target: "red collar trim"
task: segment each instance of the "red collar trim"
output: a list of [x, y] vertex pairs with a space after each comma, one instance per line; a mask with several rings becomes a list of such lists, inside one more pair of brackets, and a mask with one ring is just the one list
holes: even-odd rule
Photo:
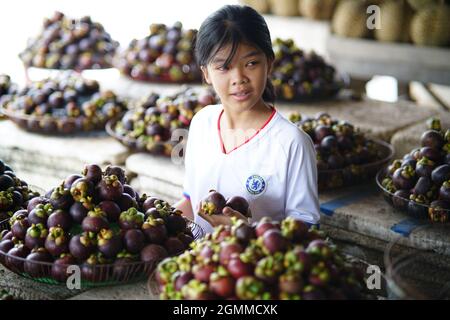
[[274, 107], [270, 107], [272, 108], [272, 112], [270, 116], [259, 130], [252, 136], [244, 141], [241, 145], [237, 146], [228, 152], [225, 149], [225, 147], [222, 139], [221, 132], [220, 121], [222, 116], [224, 112], [223, 108], [218, 118], [218, 131], [221, 149], [224, 154], [230, 154], [230, 153], [244, 145], [254, 138], [254, 137], [258, 135], [260, 131], [264, 129], [270, 122], [276, 113], [276, 109]]

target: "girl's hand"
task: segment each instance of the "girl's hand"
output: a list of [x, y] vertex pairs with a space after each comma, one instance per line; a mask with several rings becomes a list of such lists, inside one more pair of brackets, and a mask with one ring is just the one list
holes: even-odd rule
[[214, 227], [218, 226], [219, 225], [232, 225], [231, 218], [234, 217], [238, 219], [244, 220], [245, 222], [249, 222], [248, 221], [247, 217], [246, 217], [239, 212], [230, 208], [231, 207], [225, 207], [222, 212], [223, 214], [219, 215], [215, 214], [216, 215], [207, 215], [200, 212], [199, 215]]

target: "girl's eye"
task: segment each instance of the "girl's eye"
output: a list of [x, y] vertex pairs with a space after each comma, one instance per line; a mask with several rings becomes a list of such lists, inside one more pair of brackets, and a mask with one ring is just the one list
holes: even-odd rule
[[260, 62], [256, 61], [251, 61], [246, 64], [249, 66], [254, 66], [258, 64]]
[[224, 66], [219, 66], [215, 68], [220, 71], [224, 71], [228, 70], [228, 67]]

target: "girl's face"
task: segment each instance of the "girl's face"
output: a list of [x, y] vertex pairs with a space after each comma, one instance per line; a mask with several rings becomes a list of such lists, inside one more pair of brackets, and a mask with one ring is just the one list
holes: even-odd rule
[[204, 77], [207, 83], [212, 85], [220, 98], [222, 103], [230, 109], [239, 112], [248, 110], [257, 105], [264, 104], [262, 97], [266, 84], [267, 79], [272, 67], [272, 62], [268, 60], [264, 53], [252, 46], [242, 43], [238, 47], [232, 60], [228, 66], [224, 66], [224, 63], [230, 55], [231, 45], [226, 46], [220, 50], [211, 60], [207, 66], [201, 66]]

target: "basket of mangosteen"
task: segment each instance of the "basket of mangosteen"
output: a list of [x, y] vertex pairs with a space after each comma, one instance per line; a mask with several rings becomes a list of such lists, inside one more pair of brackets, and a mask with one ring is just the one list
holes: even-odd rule
[[0, 159], [0, 229], [4, 229], [8, 224], [9, 218], [18, 210], [26, 208], [28, 201], [33, 198], [39, 196], [38, 190], [31, 190], [27, 183], [19, 178], [17, 176], [9, 166]]
[[117, 117], [126, 110], [126, 103], [111, 91], [101, 92], [98, 81], [85, 79], [75, 73], [67, 72], [60, 75], [56, 78], [33, 82], [5, 102], [1, 111], [19, 127], [31, 132], [35, 132], [44, 134], [65, 135], [96, 130], [103, 130], [107, 121]]
[[289, 118], [294, 123], [301, 129], [310, 136], [314, 144], [317, 158], [318, 180], [318, 187], [320, 191], [341, 187], [346, 187], [358, 184], [373, 179], [379, 170], [383, 167], [392, 159], [394, 151], [391, 145], [383, 141], [366, 137], [360, 130], [347, 121], [338, 120], [325, 113], [321, 113], [314, 117], [307, 117], [303, 118], [299, 113], [292, 113]]
[[421, 146], [404, 155], [403, 159], [396, 159], [387, 167], [379, 171], [377, 175], [377, 184], [383, 192], [385, 199], [395, 208], [402, 211], [415, 218], [420, 219], [427, 219], [437, 223], [448, 223], [450, 220], [450, 129], [443, 130], [439, 119], [431, 119], [428, 123], [428, 130], [423, 133], [420, 140]]
[[30, 39], [26, 48], [19, 56], [27, 68], [32, 67], [49, 69], [72, 70], [80, 71], [90, 69], [103, 69], [112, 67], [113, 58], [117, 47], [119, 46], [118, 42], [113, 40], [109, 34], [100, 23], [93, 21], [88, 15], [79, 19], [72, 19], [59, 12], [55, 12], [51, 18], [44, 19], [42, 30], [35, 38]]
[[[187, 137], [186, 132], [181, 131], [172, 138], [175, 131], [180, 129], [184, 130], [188, 129], [191, 121], [196, 112], [197, 112], [205, 106], [217, 103], [217, 99], [211, 88], [206, 88], [199, 89], [187, 88], [173, 95], [162, 96], [156, 93], [152, 93], [142, 101], [138, 103], [137, 107], [129, 110], [119, 119], [112, 120], [107, 123], [106, 129], [109, 134], [126, 146], [134, 150], [160, 155], [170, 156], [175, 145], [182, 142]], [[181, 142], [178, 138], [184, 138]]]
[[150, 35], [142, 39], [135, 39], [131, 41], [127, 49], [119, 55], [115, 64], [122, 74], [134, 80], [150, 82], [175, 83], [184, 83], [201, 82], [201, 73], [195, 61], [193, 47], [197, 30], [193, 29], [183, 29], [181, 22], [176, 22], [173, 26], [169, 27], [164, 24], [150, 24]]
[[203, 237], [203, 231], [199, 226], [183, 217], [180, 212], [163, 200], [139, 194], [127, 184], [124, 170], [116, 166], [108, 166], [104, 171], [97, 165], [86, 165], [83, 173], [69, 176], [58, 186], [47, 192], [45, 196], [33, 198], [24, 209], [15, 212], [0, 234], [0, 262], [11, 271], [40, 282], [51, 284], [64, 283], [77, 267], [81, 276], [81, 285], [85, 287], [119, 284], [143, 280], [151, 274], [158, 262], [167, 257], [179, 254], [189, 247], [193, 240]]
[[337, 73], [334, 67], [326, 63], [322, 57], [314, 52], [306, 53], [297, 47], [292, 39], [283, 40], [278, 38], [274, 42], [273, 46], [275, 55], [273, 70], [271, 76], [271, 80], [277, 96], [277, 100], [288, 102], [299, 102], [318, 101], [332, 98], [336, 96], [340, 90], [347, 86], [348, 80], [345, 76]]
[[313, 228], [309, 229], [304, 222], [289, 217], [280, 222], [273, 221], [267, 217], [251, 225], [241, 220], [234, 220], [233, 226], [222, 225], [215, 228], [213, 234], [208, 234], [202, 239], [194, 242], [192, 249], [176, 257], [169, 257], [159, 263], [149, 283], [152, 294], [159, 294], [161, 299], [178, 299], [195, 300], [216, 299], [257, 300], [280, 299], [292, 300], [341, 299], [363, 299], [368, 298], [363, 271], [346, 260], [333, 244], [323, 238], [322, 233]]

